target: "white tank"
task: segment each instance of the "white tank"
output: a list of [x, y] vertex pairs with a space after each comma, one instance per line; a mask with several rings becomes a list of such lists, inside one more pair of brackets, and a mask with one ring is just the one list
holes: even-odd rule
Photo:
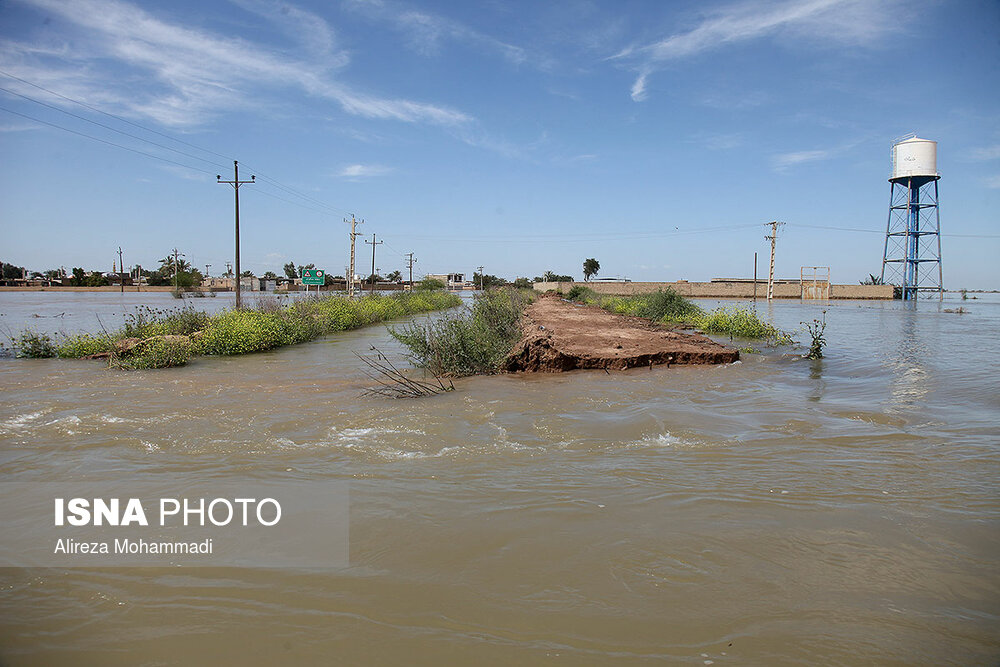
[[936, 142], [914, 136], [893, 145], [892, 150], [892, 179], [922, 176], [936, 177], [939, 175], [936, 166]]

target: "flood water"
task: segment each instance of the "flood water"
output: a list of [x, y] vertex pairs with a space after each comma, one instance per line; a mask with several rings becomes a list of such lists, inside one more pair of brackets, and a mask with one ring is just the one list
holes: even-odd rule
[[[801, 349], [763, 350], [734, 365], [462, 379], [454, 393], [408, 401], [360, 396], [369, 383], [354, 352], [396, 349], [381, 325], [293, 347], [238, 358], [199, 358], [185, 368], [125, 373], [89, 361], [1, 359], [0, 468], [3, 481], [60, 480], [172, 473], [199, 478], [348, 480], [350, 492], [350, 567], [328, 571], [264, 569], [7, 569], [0, 571], [0, 663], [7, 665], [318, 664], [577, 665], [634, 664], [746, 665], [996, 664], [1000, 658], [1000, 369], [997, 359], [1000, 301], [935, 302], [758, 303], [782, 328], [797, 329], [826, 310], [826, 359], [804, 361]], [[0, 294], [1, 322], [16, 331], [25, 321], [43, 332], [92, 328], [94, 311], [110, 329], [126, 304], [116, 295]], [[224, 305], [221, 298], [192, 301], [200, 309]]]

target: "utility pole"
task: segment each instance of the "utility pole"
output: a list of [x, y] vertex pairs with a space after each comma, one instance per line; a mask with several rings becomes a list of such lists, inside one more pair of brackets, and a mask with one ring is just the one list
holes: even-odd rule
[[206, 268], [205, 277], [208, 278], [209, 276], [209, 271], [211, 264], [206, 264]]
[[479, 266], [478, 268], [480, 281], [480, 292], [481, 290], [482, 292], [484, 283], [483, 282], [483, 272], [484, 268], [483, 266]]
[[176, 291], [178, 288], [177, 273], [178, 275], [178, 256], [182, 257], [186, 256], [182, 253], [179, 253], [176, 247], [173, 249], [174, 263], [174, 269], [173, 273], [174, 283], [174, 290]]
[[119, 260], [119, 277], [121, 292], [124, 293], [124, 266], [122, 258], [122, 250], [120, 245], [118, 250]]
[[409, 272], [409, 291], [413, 291], [413, 275], [412, 273], [413, 269], [413, 265], [417, 260], [413, 256], [414, 253], [411, 252], [406, 254], [407, 260], [407, 264]]
[[754, 304], [756, 302], [757, 290], [757, 283], [758, 255], [756, 251], [754, 254], [754, 277], [753, 300], [752, 298]]
[[237, 310], [241, 308], [240, 275], [240, 243], [239, 220], [239, 187], [244, 184], [255, 183], [255, 177], [253, 174], [250, 181], [240, 181], [238, 174], [238, 161], [234, 161], [234, 180], [230, 181], [221, 181], [221, 175], [217, 175], [217, 183], [223, 183], [232, 185], [235, 193], [235, 278], [235, 307]]
[[356, 272], [355, 249], [356, 239], [360, 234], [356, 232], [356, 224], [364, 224], [364, 220], [356, 220], [355, 216], [352, 214], [350, 222], [345, 217], [344, 222], [351, 224], [350, 241], [350, 259], [349, 272], [347, 279], [348, 293], [349, 297], [353, 297], [355, 292], [355, 285], [354, 276]]
[[227, 261], [226, 264], [227, 268], [227, 272], [226, 275], [229, 276], [232, 274], [232, 263]]
[[371, 242], [365, 240], [366, 244], [370, 243], [373, 247], [372, 262], [372, 281], [371, 292], [373, 295], [375, 290], [376, 276], [375, 260], [376, 254], [376, 249], [377, 245], [385, 243], [382, 241], [376, 241], [376, 236], [373, 232], [373, 238]]
[[770, 240], [771, 244], [770, 263], [767, 294], [767, 301], [773, 300], [774, 275], [775, 261], [775, 250], [778, 227], [785, 224], [783, 222], [773, 221], [770, 223], [766, 223], [772, 227], [771, 235], [765, 236], [765, 240]]

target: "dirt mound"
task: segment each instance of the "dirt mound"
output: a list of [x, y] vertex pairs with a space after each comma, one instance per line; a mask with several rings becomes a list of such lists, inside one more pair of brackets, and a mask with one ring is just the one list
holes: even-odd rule
[[614, 314], [595, 307], [570, 303], [557, 296], [547, 295], [538, 299], [525, 310], [524, 337], [515, 347], [505, 364], [506, 371], [558, 372], [576, 369], [607, 369], [618, 370], [662, 364], [717, 364], [734, 362], [739, 359], [739, 351], [719, 344], [701, 335], [673, 331], [642, 318]]

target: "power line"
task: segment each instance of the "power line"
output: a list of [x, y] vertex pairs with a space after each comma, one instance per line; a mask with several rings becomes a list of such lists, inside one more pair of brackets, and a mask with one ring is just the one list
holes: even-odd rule
[[[228, 162], [232, 158], [217, 152], [177, 138], [114, 114], [107, 112], [81, 101], [51, 90], [38, 84], [26, 80], [0, 69], [0, 74], [75, 104], [132, 126], [217, 157], [222, 158]], [[216, 167], [223, 166], [218, 163], [174, 149], [138, 136], [130, 134], [34, 99], [30, 97], [5, 88], [0, 89], [28, 100], [74, 117], [135, 139], [178, 153], [187, 157], [209, 163]], [[272, 185], [292, 195], [311, 202], [331, 211], [349, 214], [348, 212], [314, 198], [288, 186], [250, 167], [258, 175]], [[103, 142], [116, 146], [139, 152], [110, 142]], [[30, 117], [23, 116], [38, 122], [46, 123]], [[64, 128], [51, 124], [55, 127]], [[284, 200], [288, 203], [295, 203]]]
[[93, 106], [51, 90], [40, 85], [21, 78], [0, 69], [0, 74], [16, 80], [20, 82], [84, 107], [88, 109], [149, 132], [176, 142], [216, 156], [224, 159], [228, 161], [229, 157], [216, 152], [176, 138], [109, 112], [104, 111]]
[[0, 87], [0, 91], [17, 96], [47, 108], [51, 109], [78, 119], [117, 133], [187, 157], [207, 163], [215, 167], [220, 167], [219, 163], [179, 150], [121, 130], [60, 108], [5, 88]]
[[[884, 234], [884, 231], [867, 229], [817, 225], [809, 225], [797, 223], [788, 223], [790, 226], [813, 229], [819, 229], [839, 231], [865, 233]], [[942, 233], [940, 236], [958, 238], [1000, 238], [1000, 235], [954, 234], [946, 234]]]
[[150, 153], [119, 144], [68, 128], [21, 113], [4, 107], [0, 107], [0, 111], [4, 111], [11, 114], [83, 137], [118, 148], [165, 162], [203, 173], [211, 174], [213, 173], [202, 168], [194, 167]]

